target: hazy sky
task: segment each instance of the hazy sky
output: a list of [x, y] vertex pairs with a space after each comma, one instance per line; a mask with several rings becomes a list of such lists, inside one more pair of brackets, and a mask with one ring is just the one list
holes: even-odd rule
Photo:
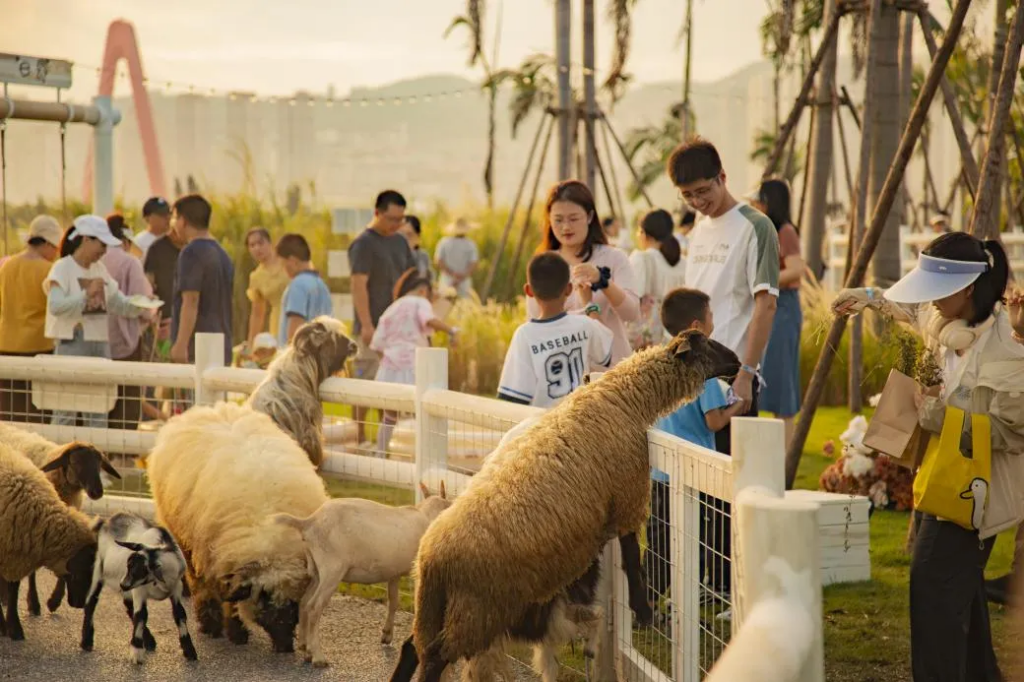
[[[107, 24], [118, 17], [134, 23], [147, 73], [152, 79], [188, 82], [207, 88], [252, 90], [262, 94], [285, 94], [301, 88], [321, 92], [331, 83], [341, 94], [356, 85], [374, 85], [431, 73], [479, 74], [466, 67], [466, 34], [442, 37], [452, 17], [464, 9], [465, 0], [291, 0], [282, 3], [265, 0], [133, 0], [0, 0], [0, 51], [70, 59], [85, 66], [100, 64]], [[697, 0], [695, 7], [694, 73], [697, 80], [717, 79], [761, 57], [757, 27], [766, 5], [765, 0]], [[630, 68], [640, 82], [681, 78], [682, 52], [676, 41], [684, 13], [684, 0], [641, 0], [636, 12]], [[499, 66], [514, 66], [532, 52], [553, 50], [553, 0], [488, 0], [487, 32], [492, 36], [499, 13], [503, 20]], [[598, 67], [606, 68], [611, 55], [611, 28], [606, 16], [608, 0], [597, 0], [599, 18]], [[95, 91], [96, 72], [77, 70], [76, 95]], [[579, 34], [574, 39], [574, 59], [580, 59]]]

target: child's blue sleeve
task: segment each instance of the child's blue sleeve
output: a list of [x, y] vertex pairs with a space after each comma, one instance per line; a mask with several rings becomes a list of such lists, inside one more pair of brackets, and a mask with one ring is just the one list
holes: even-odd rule
[[720, 409], [728, 406], [728, 401], [719, 381], [717, 378], [712, 378], [705, 381], [704, 390], [698, 400], [701, 412], [705, 414], [713, 410]]

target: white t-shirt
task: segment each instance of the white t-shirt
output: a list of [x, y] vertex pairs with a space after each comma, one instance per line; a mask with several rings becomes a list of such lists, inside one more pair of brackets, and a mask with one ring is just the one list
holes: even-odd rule
[[46, 338], [69, 340], [73, 338], [75, 328], [80, 324], [83, 329], [83, 338], [87, 341], [108, 341], [108, 318], [106, 308], [101, 312], [84, 314], [85, 293], [79, 282], [80, 279], [103, 279], [105, 283], [105, 302], [108, 307], [113, 296], [120, 296], [118, 285], [101, 261], [96, 261], [87, 269], [83, 268], [70, 255], [55, 262], [43, 284], [44, 292], [49, 292], [51, 282], [56, 283], [67, 296], [82, 299], [83, 306], [76, 311], [56, 316], [47, 305], [45, 328]]
[[133, 242], [141, 251], [140, 261], [144, 262], [149, 248], [160, 237], [147, 230], [134, 237]]
[[634, 250], [629, 257], [637, 284], [637, 292], [640, 297], [649, 296], [659, 301], [663, 299], [672, 290], [686, 285], [686, 262], [684, 258], [680, 259], [675, 266], [671, 266], [658, 249]]
[[611, 361], [613, 334], [605, 325], [584, 315], [563, 313], [558, 316], [544, 320], [532, 320], [520, 326], [513, 335], [505, 360], [498, 391], [500, 398], [541, 407], [550, 407], [580, 386], [595, 365], [606, 369]]
[[770, 219], [747, 204], [741, 203], [717, 218], [701, 216], [690, 233], [685, 278], [686, 286], [706, 293], [710, 298], [714, 321], [713, 339], [725, 345], [743, 359], [746, 349], [748, 328], [753, 316], [755, 294], [764, 290], [777, 297], [780, 267], [778, 234]]

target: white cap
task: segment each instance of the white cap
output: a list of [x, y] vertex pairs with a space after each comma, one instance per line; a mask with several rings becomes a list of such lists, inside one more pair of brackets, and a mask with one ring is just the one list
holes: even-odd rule
[[915, 304], [936, 301], [952, 295], [964, 289], [974, 282], [990, 266], [983, 262], [947, 260], [926, 255], [921, 253], [917, 267], [902, 278], [884, 293], [884, 298], [897, 303]]
[[263, 332], [256, 335], [253, 340], [253, 350], [268, 349], [277, 349], [278, 347], [277, 341], [273, 335], [267, 332]]
[[41, 238], [50, 244], [55, 247], [59, 247], [63, 231], [55, 218], [47, 215], [40, 215], [35, 217], [30, 224], [26, 240], [27, 241], [34, 238]]
[[85, 236], [96, 238], [108, 246], [120, 246], [122, 242], [113, 235], [105, 219], [99, 216], [93, 215], [83, 215], [76, 218], [73, 223], [73, 229], [68, 237]]

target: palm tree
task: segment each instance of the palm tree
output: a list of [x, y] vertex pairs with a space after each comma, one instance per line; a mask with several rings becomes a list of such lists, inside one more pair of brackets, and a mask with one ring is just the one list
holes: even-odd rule
[[[750, 160], [765, 162], [769, 158], [778, 138], [778, 131], [759, 129], [755, 134], [753, 142], [754, 147], [749, 156]], [[802, 172], [806, 155], [805, 146], [795, 142], [781, 175], [785, 179], [792, 185], [798, 175]]]
[[[493, 78], [492, 64], [487, 60], [483, 47], [484, 19], [486, 5], [484, 0], [467, 0], [466, 13], [455, 17], [444, 34], [446, 38], [458, 27], [464, 27], [469, 31], [470, 41], [470, 55], [468, 61], [469, 66], [480, 65], [485, 73], [482, 88], [488, 92], [488, 149], [483, 178], [489, 208], [493, 208], [494, 181], [493, 176], [496, 141], [496, 112], [498, 84]], [[494, 60], [497, 58], [498, 34], [495, 38]], [[500, 35], [500, 27], [497, 33]]]
[[613, 105], [624, 93], [625, 87], [632, 77], [625, 71], [631, 45], [632, 29], [632, 19], [631, 14], [637, 4], [638, 0], [610, 0], [608, 11], [608, 16], [615, 29], [615, 36], [612, 62], [609, 74], [601, 87], [609, 93]]
[[793, 35], [794, 9], [794, 0], [768, 0], [769, 11], [760, 24], [763, 55], [771, 61], [773, 69], [773, 129], [778, 130], [781, 124], [780, 103], [780, 92], [781, 76], [787, 64]]
[[507, 83], [513, 85], [512, 97], [509, 103], [511, 134], [514, 139], [521, 125], [531, 112], [538, 110], [545, 112], [553, 105], [557, 98], [556, 66], [553, 55], [542, 53], [536, 53], [526, 57], [517, 69], [502, 69], [492, 74], [485, 87], [494, 88]]
[[[636, 200], [640, 198], [642, 191], [664, 175], [667, 160], [673, 150], [679, 143], [683, 136], [683, 118], [679, 111], [682, 105], [674, 105], [660, 126], [646, 126], [630, 130], [624, 142], [627, 159], [637, 171], [639, 182], [631, 182], [626, 189], [630, 200]], [[694, 124], [692, 117], [690, 125]]]

